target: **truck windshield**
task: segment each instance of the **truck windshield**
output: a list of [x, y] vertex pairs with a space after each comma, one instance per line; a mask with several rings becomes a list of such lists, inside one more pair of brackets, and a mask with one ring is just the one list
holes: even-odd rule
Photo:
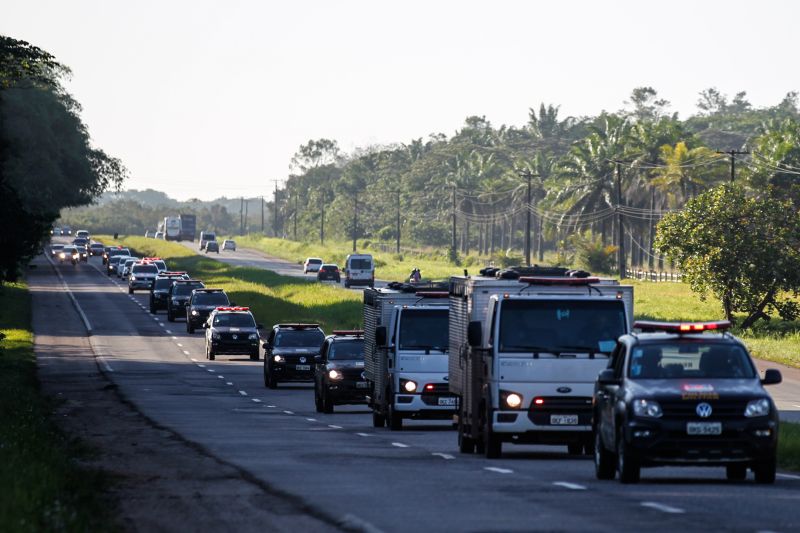
[[274, 347], [287, 348], [320, 348], [325, 338], [323, 332], [317, 329], [308, 329], [306, 330], [283, 330], [278, 332], [274, 342]]
[[327, 356], [329, 360], [363, 360], [363, 340], [348, 340], [346, 341], [336, 341], [331, 344]]
[[435, 350], [443, 352], [448, 351], [449, 337], [448, 308], [442, 309], [434, 309], [404, 310], [401, 315], [399, 330], [399, 350]]
[[704, 343], [677, 341], [678, 342], [649, 343], [638, 346], [632, 351], [629, 372], [629, 377], [636, 379], [689, 379], [693, 378], [708, 379], [753, 379], [756, 375], [752, 364], [745, 350], [734, 344]]
[[616, 345], [616, 339], [626, 332], [626, 325], [623, 302], [618, 300], [506, 300], [501, 303], [498, 347], [500, 352], [533, 353], [545, 352], [559, 355], [564, 352], [571, 353], [610, 353]]

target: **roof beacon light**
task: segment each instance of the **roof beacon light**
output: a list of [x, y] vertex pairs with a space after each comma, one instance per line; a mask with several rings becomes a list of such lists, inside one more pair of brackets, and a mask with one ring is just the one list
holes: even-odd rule
[[597, 283], [601, 280], [597, 277], [575, 278], [565, 277], [561, 278], [557, 277], [544, 277], [524, 276], [519, 278], [519, 283], [526, 283], [530, 285], [569, 286], [584, 286]]
[[216, 307], [217, 312], [218, 311], [248, 311], [251, 309], [248, 307]]
[[637, 321], [633, 325], [634, 329], [638, 329], [644, 332], [690, 333], [694, 333], [707, 331], [724, 330], [730, 329], [732, 325], [730, 321], [701, 322], [691, 323], [669, 322], [641, 321]]

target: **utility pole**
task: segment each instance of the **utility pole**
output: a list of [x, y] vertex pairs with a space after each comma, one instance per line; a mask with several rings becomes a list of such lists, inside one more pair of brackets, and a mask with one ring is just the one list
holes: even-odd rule
[[321, 194], [321, 212], [320, 235], [320, 241], [324, 246], [324, 234], [325, 212], [325, 203], [327, 200], [327, 193], [323, 190]]
[[244, 230], [243, 234], [249, 230], [249, 219], [248, 215], [249, 205], [249, 200], [248, 198], [245, 202], [244, 224]]
[[522, 176], [527, 179], [527, 193], [526, 224], [525, 237], [524, 252], [526, 265], [530, 267], [532, 263], [531, 262], [531, 202], [532, 198], [531, 181], [533, 176], [531, 172], [527, 169], [522, 172]]
[[240, 200], [240, 235], [244, 235], [244, 200], [243, 195]]
[[299, 195], [298, 191], [295, 191], [295, 202], [294, 217], [293, 240], [297, 241], [297, 226], [298, 206], [298, 199]]
[[263, 235], [265, 230], [264, 215], [264, 199], [263, 195], [260, 197], [261, 201], [261, 231], [263, 237]]
[[616, 165], [616, 172], [617, 206], [618, 245], [618, 267], [620, 279], [624, 279], [627, 277], [626, 266], [626, 259], [624, 241], [623, 215], [620, 209], [622, 205], [621, 174], [621, 161], [615, 161]]
[[727, 154], [730, 158], [730, 181], [732, 185], [735, 180], [735, 159], [736, 155], [745, 155], [751, 153], [748, 151], [740, 151], [732, 149], [728, 151], [723, 151], [717, 150], [716, 153], [719, 154]]
[[358, 192], [354, 190], [353, 197], [354, 202], [353, 219], [353, 246], [352, 250], [354, 254], [357, 250], [357, 239], [358, 217]]
[[276, 239], [278, 236], [278, 184], [280, 180], [276, 179], [271, 180], [275, 183], [274, 200], [274, 207], [273, 205], [274, 217], [273, 228]]
[[457, 232], [456, 221], [457, 223], [456, 214], [456, 186], [457, 185], [453, 184], [452, 199], [452, 240], [451, 244], [453, 253], [455, 255], [457, 248], [456, 236]]
[[397, 207], [396, 216], [396, 253], [400, 255], [401, 230], [401, 218], [400, 214], [401, 204], [401, 192], [399, 189], [396, 191], [397, 197], [397, 202], [396, 209]]

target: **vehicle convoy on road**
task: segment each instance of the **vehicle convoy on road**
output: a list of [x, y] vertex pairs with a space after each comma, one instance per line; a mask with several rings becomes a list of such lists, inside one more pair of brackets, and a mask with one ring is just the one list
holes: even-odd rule
[[89, 245], [89, 251], [91, 256], [101, 256], [104, 254], [105, 248], [103, 244], [99, 242], [94, 242]]
[[50, 247], [50, 251], [51, 257], [58, 259], [60, 258], [60, 254], [63, 250], [65, 245], [61, 244], [52, 244]]
[[349, 288], [352, 286], [366, 286], [373, 287], [375, 280], [375, 268], [372, 255], [368, 254], [351, 254], [346, 257], [344, 268], [344, 272], [345, 276], [344, 283], [345, 288]]
[[216, 356], [221, 354], [232, 355], [249, 355], [250, 360], [259, 361], [259, 347], [260, 337], [258, 330], [263, 328], [262, 324], [257, 324], [249, 308], [245, 307], [219, 306], [215, 308], [202, 325], [205, 330], [206, 359], [215, 360]]
[[501, 457], [503, 443], [528, 444], [566, 444], [570, 453], [589, 452], [593, 446], [592, 423], [592, 395], [596, 377], [605, 367], [618, 337], [629, 331], [633, 308], [633, 287], [620, 285], [617, 281], [588, 277], [587, 273], [534, 267], [500, 272], [494, 276], [454, 276], [450, 281], [449, 365], [450, 391], [459, 397], [458, 430], [459, 451], [485, 453], [488, 458]]
[[337, 283], [341, 283], [341, 278], [340, 271], [338, 265], [334, 264], [322, 264], [317, 271], [317, 281], [333, 281]]
[[303, 264], [303, 274], [314, 273], [318, 272], [323, 264], [323, 260], [320, 258], [312, 257], [308, 257]]
[[60, 263], [71, 262], [74, 266], [79, 262], [80, 258], [79, 253], [77, 249], [74, 245], [65, 245], [59, 252], [57, 256]]
[[207, 320], [211, 311], [219, 307], [231, 307], [232, 305], [223, 289], [219, 288], [204, 288], [193, 290], [186, 307], [186, 331], [189, 333], [194, 333], [195, 329], [201, 327]]
[[314, 393], [316, 412], [333, 413], [335, 405], [365, 404], [369, 384], [364, 376], [364, 330], [334, 330], [331, 335], [327, 336], [321, 348], [319, 355], [315, 356]]
[[392, 284], [392, 288], [364, 289], [363, 310], [365, 333], [365, 376], [370, 385], [368, 401], [373, 413], [373, 425], [378, 428], [386, 424], [393, 430], [402, 429], [403, 419], [451, 419], [457, 406], [457, 399], [448, 389], [448, 292], [441, 287]]
[[778, 435], [778, 411], [763, 386], [781, 383], [782, 378], [779, 370], [769, 369], [762, 380], [744, 344], [726, 331], [731, 322], [681, 323], [665, 323], [638, 321], [633, 326], [642, 332], [622, 336], [613, 351], [607, 368], [599, 374], [595, 390], [595, 468], [598, 479], [613, 479], [617, 470], [621, 483], [639, 482], [641, 468], [649, 466], [680, 465], [725, 466], [728, 480], [744, 480], [750, 467], [757, 483], [773, 483], [776, 475], [776, 454]]
[[167, 300], [167, 318], [169, 322], [174, 322], [176, 318], [185, 316], [187, 304], [191, 296], [193, 290], [205, 288], [204, 283], [198, 280], [192, 279], [185, 279], [181, 280], [174, 280], [169, 289]]
[[120, 279], [127, 281], [130, 275], [131, 269], [134, 264], [140, 262], [143, 258], [135, 257], [129, 257], [120, 261], [120, 267], [117, 271], [117, 274]]
[[157, 266], [147, 258], [141, 261], [133, 263], [130, 270], [130, 275], [128, 279], [128, 293], [132, 294], [137, 290], [150, 290], [159, 271]]
[[86, 246], [84, 245], [75, 245], [75, 247], [78, 252], [79, 257], [79, 261], [84, 262], [88, 262], [89, 252]]
[[214, 232], [205, 231], [201, 231], [199, 239], [198, 248], [201, 251], [205, 250], [206, 246], [209, 241], [216, 241], [216, 236]]
[[186, 272], [172, 271], [166, 271], [158, 274], [155, 279], [150, 291], [149, 298], [149, 309], [151, 314], [156, 314], [158, 310], [166, 310], [168, 307], [169, 296], [173, 281], [181, 279], [181, 280], [190, 279]]
[[219, 243], [216, 241], [207, 241], [205, 247], [205, 253], [207, 254], [211, 252], [216, 252], [218, 255], [220, 252], [219, 247]]
[[314, 381], [314, 357], [319, 355], [325, 336], [318, 324], [310, 324], [291, 323], [274, 325], [267, 339], [263, 344], [264, 350], [264, 386], [273, 390], [281, 382], [306, 382], [310, 383]]

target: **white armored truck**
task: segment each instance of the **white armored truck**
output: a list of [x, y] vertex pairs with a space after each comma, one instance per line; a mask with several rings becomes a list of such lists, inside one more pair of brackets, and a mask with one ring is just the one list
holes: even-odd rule
[[592, 401], [594, 382], [607, 363], [618, 337], [630, 331], [633, 312], [633, 287], [620, 285], [618, 281], [591, 277], [586, 273], [554, 268], [533, 267], [500, 273], [510, 279], [485, 276], [457, 276], [450, 279], [449, 366], [449, 390], [458, 397], [460, 405], [457, 418], [459, 450], [464, 453], [485, 453], [490, 459], [501, 456], [503, 443], [567, 445], [570, 453], [590, 452], [592, 445]]
[[365, 376], [369, 384], [368, 402], [373, 412], [373, 425], [380, 428], [386, 424], [393, 430], [401, 430], [404, 419], [442, 419], [451, 420], [457, 406], [457, 400], [450, 392], [448, 384], [448, 292], [444, 287], [391, 284], [395, 288], [364, 289]]

